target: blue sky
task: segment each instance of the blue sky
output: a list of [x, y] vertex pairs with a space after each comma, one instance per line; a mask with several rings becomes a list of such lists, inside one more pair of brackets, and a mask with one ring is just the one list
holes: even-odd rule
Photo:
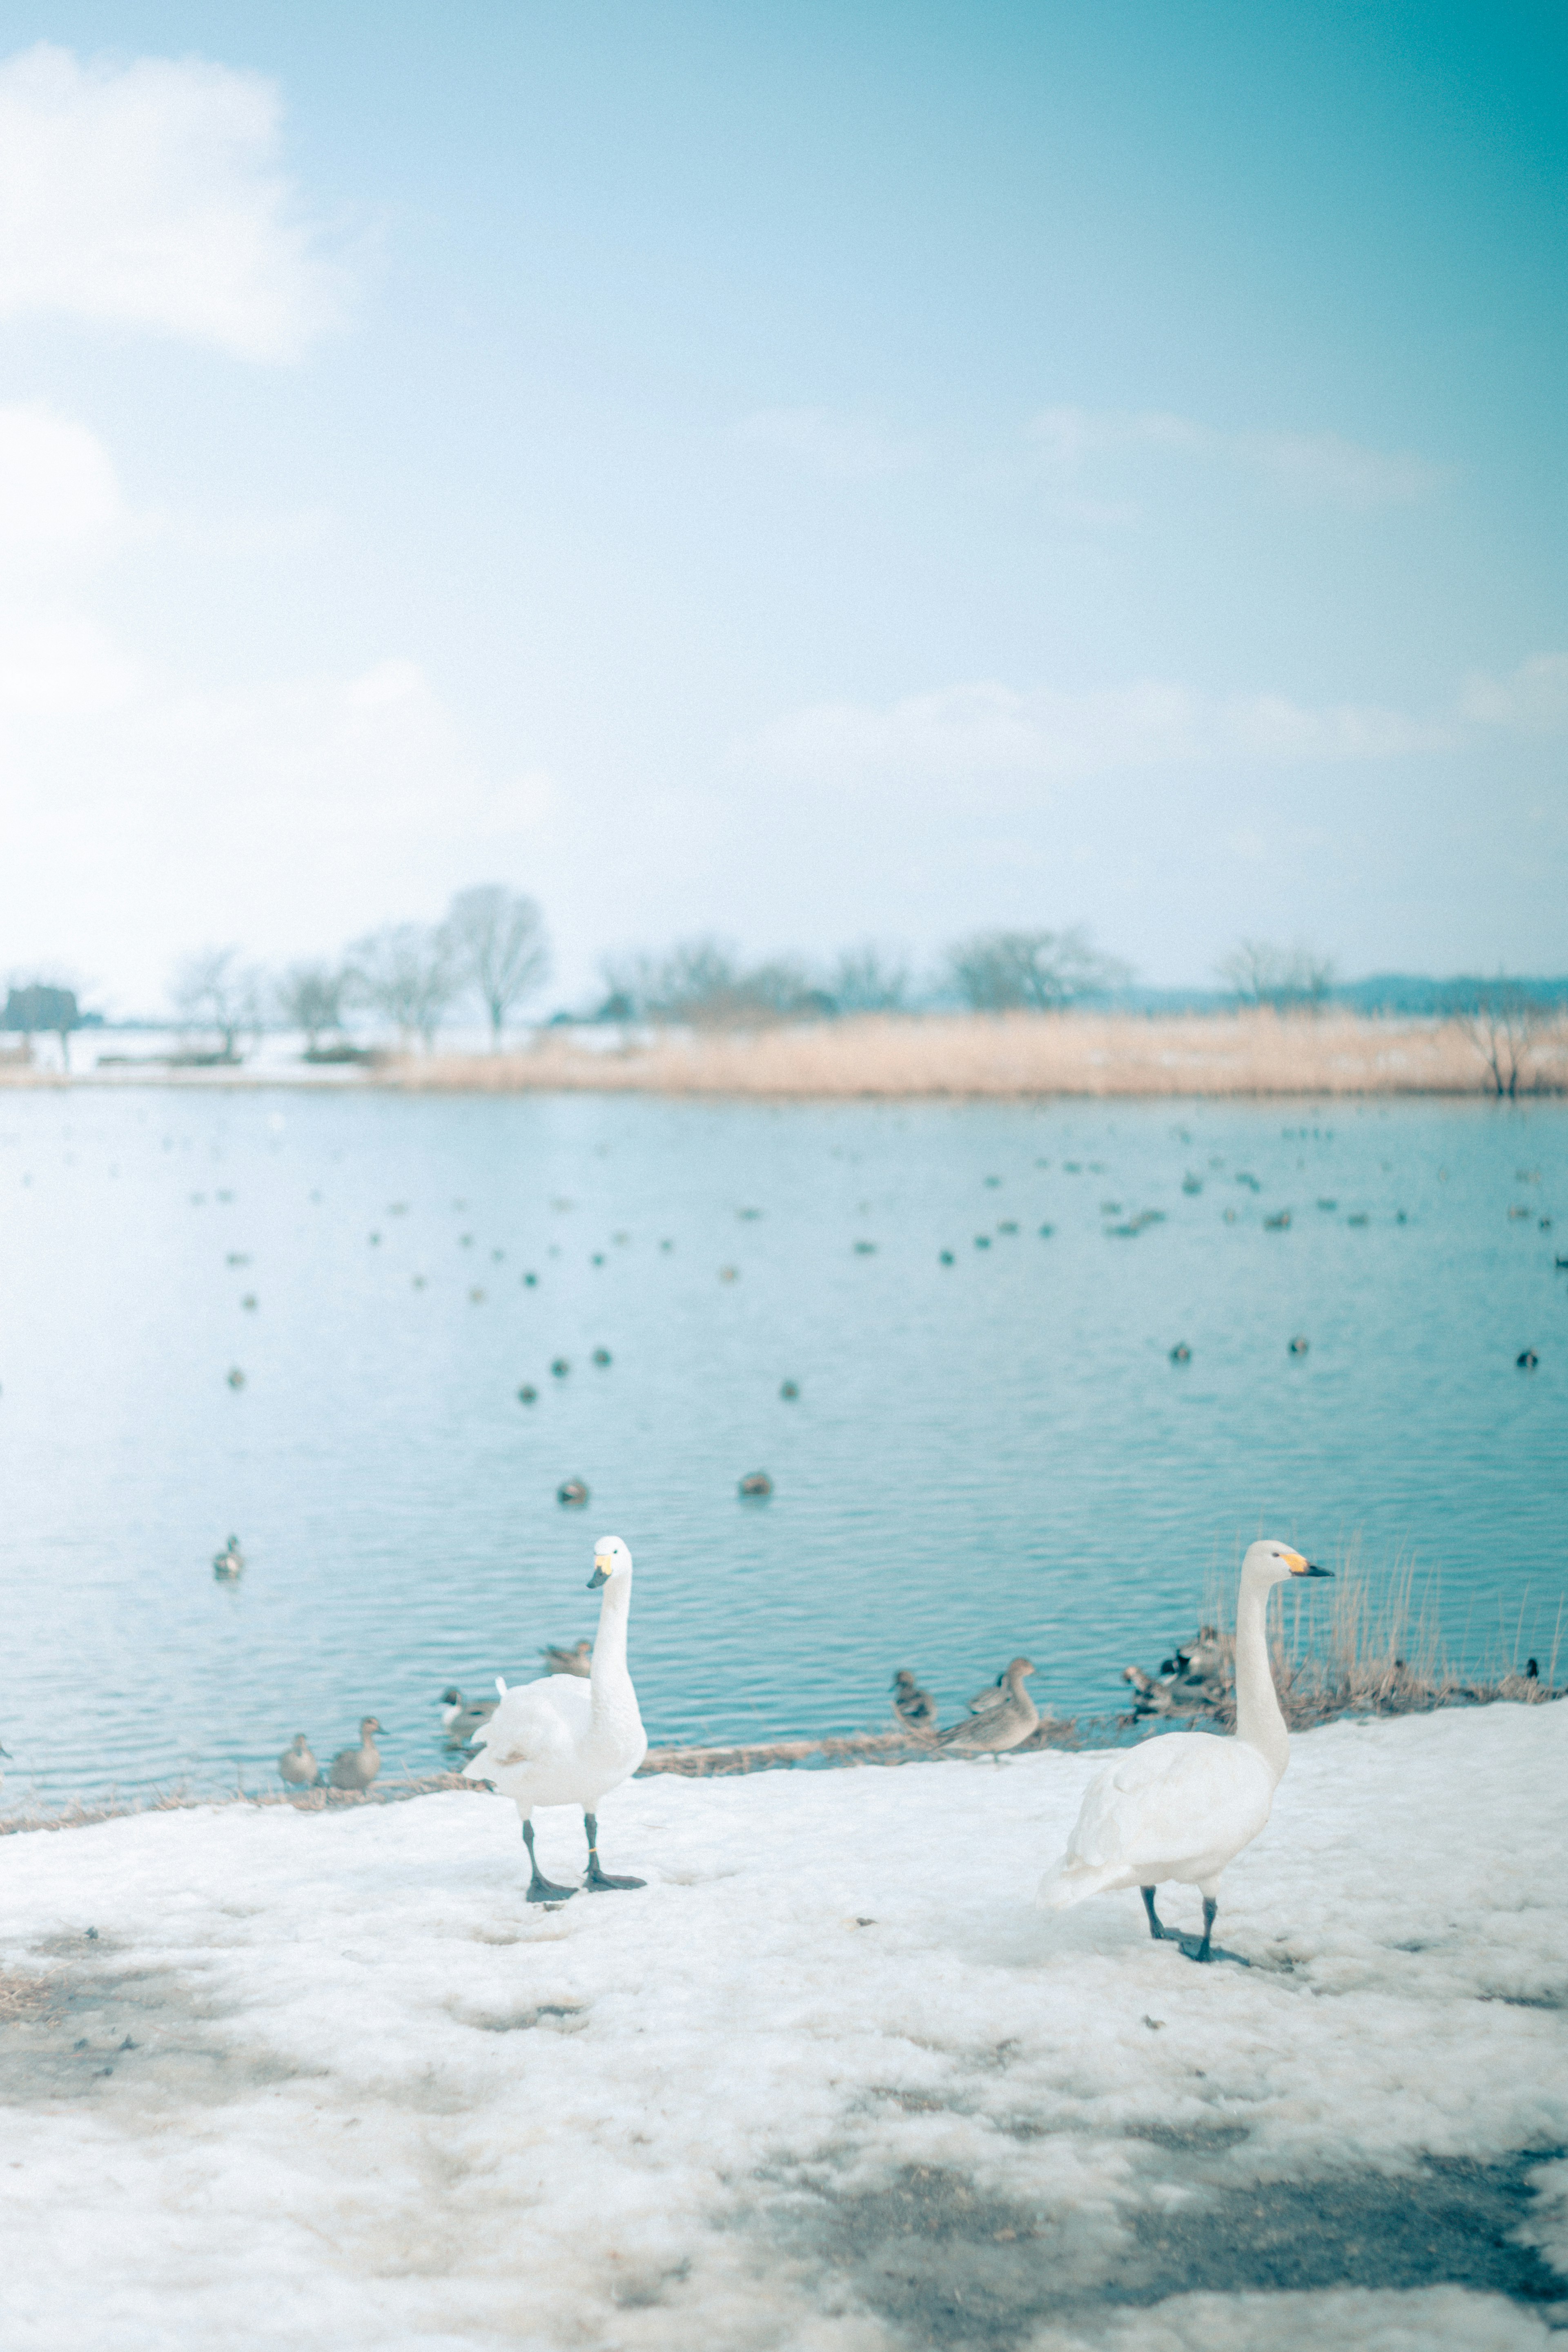
[[437, 916], [454, 887], [500, 877], [544, 901], [564, 999], [587, 991], [599, 956], [713, 929], [758, 952], [881, 938], [924, 956], [976, 927], [1082, 921], [1151, 982], [1200, 982], [1241, 933], [1316, 942], [1345, 968], [1562, 970], [1568, 961], [1568, 599], [1564, 593], [1564, 32], [1560, 14], [1491, 7], [529, 6], [499, 8], [0, 7], [0, 722], [9, 846], [0, 865], [0, 966], [68, 965], [121, 1008], [155, 1005], [180, 950], [231, 938], [269, 961], [329, 950], [388, 916]]

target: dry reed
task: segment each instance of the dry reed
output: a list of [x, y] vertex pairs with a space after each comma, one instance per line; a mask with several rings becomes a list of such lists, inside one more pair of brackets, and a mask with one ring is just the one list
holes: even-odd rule
[[0, 1971], [0, 2023], [50, 2022], [60, 2013], [61, 1993], [53, 1979]]
[[[1391, 1716], [1501, 1701], [1538, 1705], [1565, 1695], [1556, 1684], [1563, 1612], [1544, 1673], [1521, 1672], [1518, 1653], [1523, 1611], [1510, 1655], [1500, 1650], [1481, 1672], [1463, 1673], [1449, 1660], [1443, 1643], [1436, 1589], [1430, 1581], [1417, 1585], [1415, 1563], [1401, 1558], [1383, 1575], [1367, 1570], [1352, 1546], [1341, 1557], [1325, 1622], [1310, 1606], [1318, 1587], [1292, 1585], [1284, 1592], [1285, 1608], [1270, 1645], [1274, 1675], [1288, 1727], [1300, 1731], [1344, 1716]], [[1140, 1689], [1131, 1721], [1179, 1717], [1234, 1728], [1234, 1609], [1235, 1576], [1211, 1579], [1205, 1601], [1208, 1622], [1198, 1636], [1199, 1657], [1184, 1672], [1180, 1657], [1167, 1661], [1159, 1679], [1127, 1670]]]
[[[1090, 1013], [866, 1017], [748, 1032], [656, 1034], [610, 1049], [584, 1044], [570, 1031], [542, 1030], [527, 1051], [510, 1054], [389, 1058], [378, 1082], [406, 1090], [488, 1092], [591, 1091], [760, 1097], [1325, 1097], [1408, 1095], [1482, 1096], [1493, 1089], [1473, 1035], [1463, 1023], [1251, 1012], [1152, 1017]], [[1530, 1047], [1527, 1091], [1568, 1092], [1568, 1022], [1542, 1030]]]

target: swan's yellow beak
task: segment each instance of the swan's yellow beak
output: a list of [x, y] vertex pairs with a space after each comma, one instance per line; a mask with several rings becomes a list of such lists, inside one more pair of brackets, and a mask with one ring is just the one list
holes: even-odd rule
[[1288, 1551], [1284, 1555], [1291, 1575], [1317, 1578], [1331, 1578], [1332, 1572], [1308, 1561], [1303, 1556], [1292, 1551]]
[[607, 1581], [612, 1571], [613, 1562], [605, 1556], [595, 1555], [594, 1572], [586, 1588], [591, 1591], [598, 1589]]

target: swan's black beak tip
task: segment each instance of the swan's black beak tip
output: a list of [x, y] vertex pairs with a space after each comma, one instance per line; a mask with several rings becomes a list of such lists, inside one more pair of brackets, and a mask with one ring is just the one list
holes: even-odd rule
[[1309, 1563], [1304, 1572], [1307, 1577], [1331, 1580], [1334, 1572], [1319, 1565]]
[[590, 1579], [586, 1589], [591, 1591], [598, 1589], [607, 1582], [608, 1579], [605, 1570], [596, 1565], [594, 1572]]

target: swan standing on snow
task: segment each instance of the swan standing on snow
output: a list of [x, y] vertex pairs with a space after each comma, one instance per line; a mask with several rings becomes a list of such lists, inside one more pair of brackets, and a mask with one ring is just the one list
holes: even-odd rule
[[540, 1806], [581, 1805], [588, 1843], [587, 1892], [638, 1888], [644, 1880], [605, 1874], [598, 1858], [596, 1808], [601, 1799], [632, 1775], [647, 1753], [647, 1740], [626, 1662], [626, 1631], [633, 1572], [631, 1554], [619, 1538], [598, 1540], [589, 1590], [604, 1588], [600, 1618], [587, 1682], [572, 1674], [551, 1675], [509, 1691], [498, 1678], [500, 1704], [477, 1738], [475, 1756], [464, 1769], [467, 1777], [489, 1781], [517, 1804], [531, 1864], [530, 1902], [563, 1901], [576, 1890], [551, 1884], [541, 1874], [535, 1853], [531, 1813]]
[[1236, 1737], [1173, 1733], [1151, 1740], [1102, 1770], [1087, 1790], [1065, 1854], [1042, 1883], [1038, 1899], [1049, 1909], [1066, 1908], [1100, 1891], [1140, 1887], [1152, 1937], [1185, 1944], [1176, 1931], [1163, 1927], [1155, 1910], [1155, 1888], [1167, 1879], [1197, 1885], [1203, 1895], [1204, 1937], [1190, 1957], [1208, 1961], [1220, 1873], [1267, 1825], [1275, 1790], [1289, 1761], [1289, 1739], [1268, 1660], [1266, 1617], [1269, 1591], [1294, 1577], [1324, 1578], [1331, 1574], [1284, 1544], [1264, 1539], [1247, 1549], [1240, 1579], [1236, 1633]]

